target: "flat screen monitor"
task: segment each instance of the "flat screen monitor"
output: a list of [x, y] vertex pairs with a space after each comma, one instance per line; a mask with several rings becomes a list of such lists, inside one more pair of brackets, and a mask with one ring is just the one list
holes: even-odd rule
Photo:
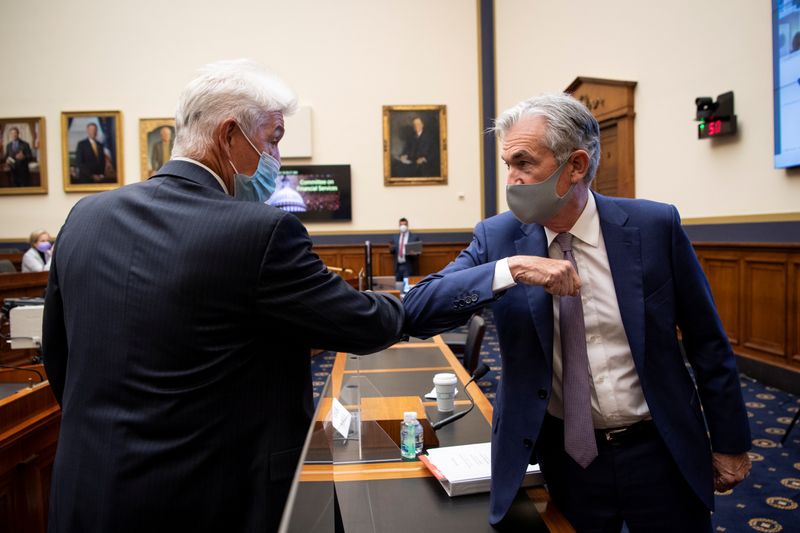
[[786, 168], [800, 165], [800, 0], [772, 0], [773, 46], [774, 127], [774, 160], [776, 168]]
[[281, 167], [276, 182], [276, 189], [266, 203], [292, 213], [305, 222], [333, 222], [350, 221], [352, 217], [351, 198], [351, 165], [288, 165]]

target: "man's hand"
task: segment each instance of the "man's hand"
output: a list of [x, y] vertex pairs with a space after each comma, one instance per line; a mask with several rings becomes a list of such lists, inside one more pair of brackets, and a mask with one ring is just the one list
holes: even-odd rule
[[580, 278], [570, 262], [565, 260], [558, 260], [535, 256], [513, 256], [508, 259], [508, 265], [515, 282], [531, 285], [543, 286], [548, 293], [559, 296], [576, 296], [580, 290], [581, 284]]
[[727, 454], [712, 452], [712, 463], [714, 471], [714, 480], [715, 490], [719, 492], [724, 492], [731, 489], [748, 476], [751, 468], [751, 462], [749, 456], [746, 452], [739, 454]]

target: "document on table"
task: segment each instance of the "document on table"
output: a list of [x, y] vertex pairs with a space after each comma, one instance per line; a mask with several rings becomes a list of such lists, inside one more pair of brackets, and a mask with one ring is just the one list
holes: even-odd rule
[[[421, 455], [420, 459], [440, 482], [450, 496], [488, 491], [491, 477], [491, 444], [487, 442], [475, 444], [428, 449], [427, 456]], [[523, 483], [524, 487], [541, 484], [543, 480], [538, 465], [529, 465]]]

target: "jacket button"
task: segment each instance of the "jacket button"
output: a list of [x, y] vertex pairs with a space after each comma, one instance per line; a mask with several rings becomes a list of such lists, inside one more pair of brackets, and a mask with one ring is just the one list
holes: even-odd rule
[[538, 397], [541, 399], [546, 399], [547, 397], [547, 391], [544, 389], [539, 389], [538, 392]]
[[532, 446], [532, 440], [528, 438], [524, 438], [523, 440], [523, 444], [525, 448], [531, 448]]

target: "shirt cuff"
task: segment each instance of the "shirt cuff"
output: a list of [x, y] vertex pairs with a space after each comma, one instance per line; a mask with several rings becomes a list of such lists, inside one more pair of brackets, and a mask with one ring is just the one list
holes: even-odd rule
[[497, 261], [495, 265], [494, 277], [492, 284], [492, 289], [494, 293], [500, 292], [516, 285], [509, 268], [508, 263], [508, 258], [504, 258]]

